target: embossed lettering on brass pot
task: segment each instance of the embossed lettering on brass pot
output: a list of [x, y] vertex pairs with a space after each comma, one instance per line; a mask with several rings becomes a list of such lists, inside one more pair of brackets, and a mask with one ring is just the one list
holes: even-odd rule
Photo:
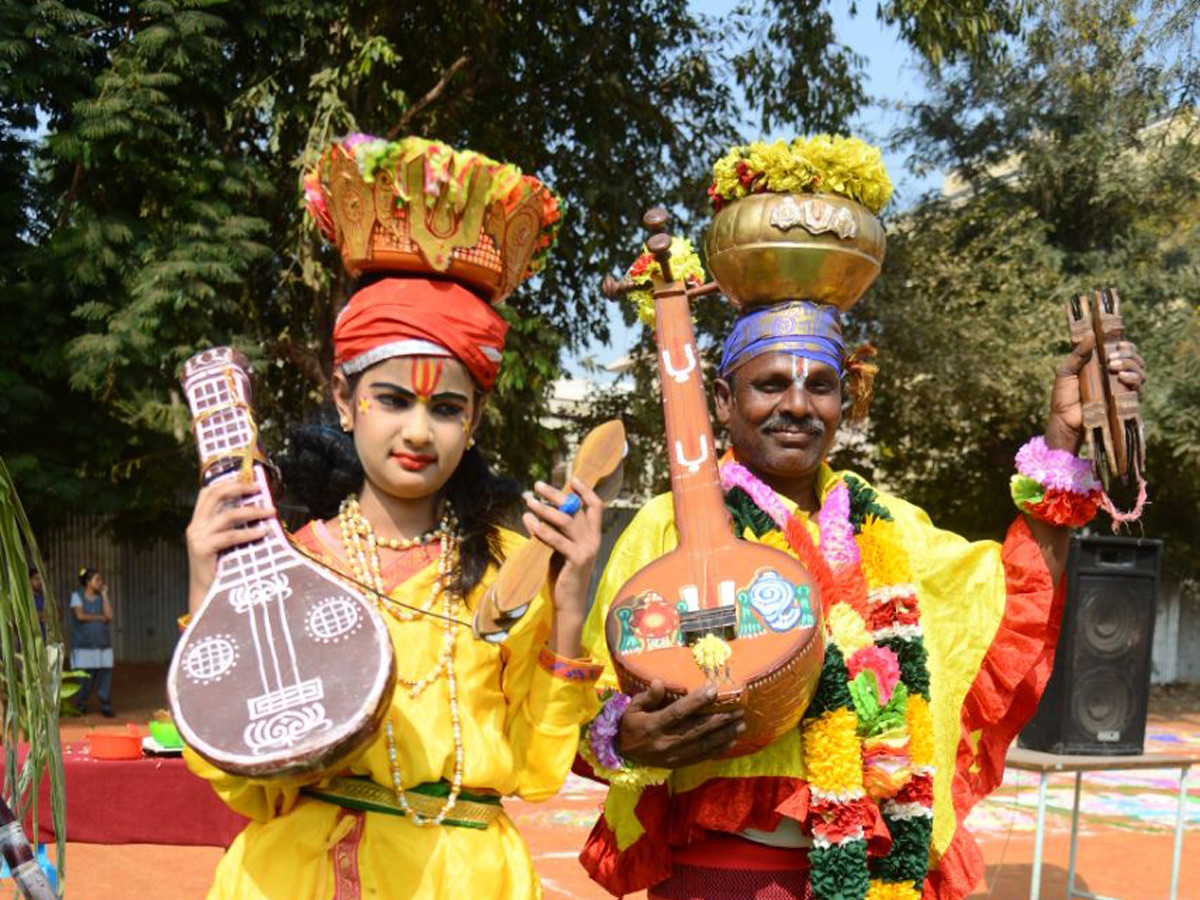
[[724, 295], [737, 306], [743, 307], [789, 299], [807, 299], [835, 305], [844, 312], [852, 306], [877, 277], [885, 254], [885, 236], [879, 220], [857, 202], [830, 194], [793, 194], [765, 193], [749, 195], [727, 204], [715, 214], [705, 238], [707, 264]]

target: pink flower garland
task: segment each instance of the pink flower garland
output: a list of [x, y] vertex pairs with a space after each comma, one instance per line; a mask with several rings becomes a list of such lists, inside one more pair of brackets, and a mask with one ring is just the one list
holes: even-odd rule
[[858, 566], [861, 558], [850, 519], [850, 498], [848, 488], [844, 481], [839, 481], [836, 486], [829, 491], [824, 500], [818, 515], [822, 553], [835, 573]]
[[755, 476], [740, 463], [730, 462], [721, 467], [720, 472], [722, 489], [727, 492], [734, 488], [739, 488], [749, 495], [751, 499], [759, 509], [767, 513], [780, 529], [784, 530], [790, 514], [786, 507], [773, 490]]
[[1101, 488], [1093, 475], [1090, 461], [1082, 459], [1066, 451], [1049, 448], [1043, 436], [1036, 436], [1019, 449], [1015, 458], [1018, 473], [1039, 483], [1043, 488], [1064, 490], [1071, 493], [1086, 495]]

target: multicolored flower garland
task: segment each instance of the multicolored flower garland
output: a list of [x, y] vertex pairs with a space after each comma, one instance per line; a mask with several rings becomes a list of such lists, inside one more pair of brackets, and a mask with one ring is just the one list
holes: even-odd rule
[[1017, 474], [1012, 476], [1010, 486], [1012, 497], [1019, 510], [1035, 518], [1056, 526], [1075, 527], [1085, 524], [1094, 517], [1101, 503], [1100, 483], [1093, 476], [1091, 463], [1066, 451], [1051, 449], [1040, 435], [1025, 444], [1016, 455]]
[[[919, 605], [907, 555], [890, 516], [870, 487], [851, 476], [843, 477], [825, 496], [818, 518], [822, 546], [818, 553], [802, 522], [790, 513], [771, 489], [738, 463], [723, 465], [721, 478], [738, 524], [748, 524], [757, 538], [776, 527], [784, 533], [792, 550], [814, 573], [822, 587], [829, 641], [819, 687], [801, 726], [811, 796], [807, 823], [815, 843], [810, 854], [812, 894], [815, 900], [917, 900], [921, 896], [932, 834], [933, 774], [933, 735], [929, 704], [929, 678], [919, 616]], [[892, 839], [887, 854], [868, 858], [868, 838], [881, 813]]]

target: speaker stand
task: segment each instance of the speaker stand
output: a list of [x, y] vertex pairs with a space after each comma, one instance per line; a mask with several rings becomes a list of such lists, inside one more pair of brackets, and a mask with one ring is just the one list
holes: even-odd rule
[[1075, 756], [1046, 753], [1011, 746], [1006, 757], [1005, 768], [1038, 773], [1039, 779], [1034, 854], [1029, 895], [1029, 900], [1040, 900], [1042, 857], [1044, 839], [1048, 781], [1051, 774], [1073, 773], [1075, 778], [1066, 900], [1078, 897], [1088, 900], [1112, 900], [1116, 899], [1075, 889], [1079, 815], [1083, 774], [1087, 772], [1145, 769], [1178, 769], [1180, 773], [1169, 900], [1177, 900], [1188, 792], [1187, 778], [1190, 767], [1200, 763], [1200, 755], [1152, 753], [1120, 757]]

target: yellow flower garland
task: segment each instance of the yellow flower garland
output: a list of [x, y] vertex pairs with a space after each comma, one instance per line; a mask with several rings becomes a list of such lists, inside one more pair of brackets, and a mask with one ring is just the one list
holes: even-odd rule
[[[662, 277], [661, 266], [644, 246], [643, 252], [627, 273], [628, 279], [646, 283], [647, 287], [629, 291], [628, 298], [636, 307], [639, 320], [647, 326], [653, 328], [655, 324], [655, 307], [653, 291], [649, 284], [652, 279]], [[706, 281], [706, 273], [690, 240], [673, 236], [670, 251], [671, 274], [675, 280], [684, 282], [690, 286], [698, 286]]]
[[922, 893], [909, 882], [887, 882], [877, 879], [872, 879], [865, 900], [921, 900]]
[[844, 797], [861, 796], [864, 790], [860, 740], [857, 735], [857, 716], [852, 709], [838, 708], [826, 712], [806, 724], [803, 730], [804, 753], [809, 775], [809, 783], [823, 794]]
[[920, 694], [912, 693], [908, 698], [906, 717], [909, 734], [909, 750], [913, 766], [932, 767], [934, 763], [934, 739], [932, 718], [928, 703]]
[[907, 554], [899, 543], [894, 522], [868, 516], [861, 530], [859, 545], [863, 572], [870, 589], [910, 583], [911, 571]]

